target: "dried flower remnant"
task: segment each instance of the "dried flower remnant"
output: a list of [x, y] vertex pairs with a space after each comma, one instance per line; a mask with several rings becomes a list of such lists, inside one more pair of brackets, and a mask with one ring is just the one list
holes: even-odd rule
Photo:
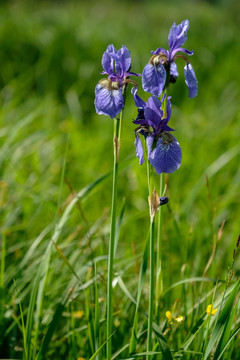
[[168, 38], [169, 46], [169, 51], [161, 47], [154, 51], [152, 51], [153, 56], [150, 58], [149, 62], [144, 68], [142, 76], [142, 84], [144, 90], [156, 96], [160, 96], [164, 88], [168, 86], [169, 83], [174, 83], [179, 75], [178, 73], [177, 66], [175, 61], [179, 58], [183, 59], [186, 63], [184, 70], [185, 82], [189, 90], [189, 97], [192, 98], [196, 96], [198, 92], [198, 85], [195, 73], [189, 59], [186, 55], [190, 56], [194, 53], [182, 47], [187, 39], [187, 32], [189, 28], [189, 20], [184, 20], [181, 24], [177, 25], [174, 23], [170, 30]]
[[117, 50], [115, 48], [113, 45], [109, 45], [103, 55], [102, 60], [102, 64], [104, 71], [101, 73], [108, 75], [108, 78], [102, 79], [100, 80], [95, 89], [95, 106], [97, 114], [107, 115], [114, 119], [121, 111], [124, 106], [123, 88], [126, 83], [131, 82], [137, 84], [127, 78], [132, 75], [139, 76], [141, 75], [129, 71], [131, 66], [131, 62], [130, 51], [123, 45], [121, 49]]

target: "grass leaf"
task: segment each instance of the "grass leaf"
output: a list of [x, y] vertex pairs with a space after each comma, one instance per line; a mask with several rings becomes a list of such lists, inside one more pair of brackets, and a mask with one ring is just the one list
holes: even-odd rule
[[235, 298], [239, 289], [240, 279], [239, 279], [233, 288], [222, 309], [217, 320], [212, 333], [205, 352], [204, 356], [204, 360], [206, 360], [207, 359], [217, 340], [221, 334], [223, 329], [223, 328], [227, 322], [230, 315]]

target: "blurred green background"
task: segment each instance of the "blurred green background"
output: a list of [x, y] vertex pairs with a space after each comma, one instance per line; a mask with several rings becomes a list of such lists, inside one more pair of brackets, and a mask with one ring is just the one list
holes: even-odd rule
[[[94, 105], [94, 88], [102, 76], [101, 58], [108, 45], [113, 44], [118, 49], [124, 44], [131, 51], [132, 71], [140, 73], [151, 56], [150, 51], [160, 47], [168, 48], [168, 32], [174, 21], [178, 23], [189, 18], [190, 27], [185, 48], [195, 51], [191, 59], [199, 84], [199, 95], [194, 99], [189, 99], [183, 76], [183, 63], [178, 60], [179, 79], [170, 89], [173, 106], [171, 123], [183, 152], [183, 163], [177, 172], [165, 177], [170, 204], [163, 211], [163, 273], [165, 286], [182, 278], [179, 269], [186, 263], [184, 276], [200, 276], [212, 251], [213, 239], [225, 219], [224, 234], [218, 244], [214, 261], [208, 276], [223, 277], [232, 257], [232, 251], [239, 232], [240, 194], [240, 100], [240, 73], [239, 69], [240, 49], [240, 2], [234, 1], [90, 1], [2, 1], [0, 7], [0, 227], [7, 240], [6, 272], [2, 289], [12, 289], [4, 293], [6, 303], [10, 304], [14, 293], [13, 278], [15, 278], [27, 307], [31, 284], [48, 243], [42, 240], [28, 263], [18, 269], [24, 256], [34, 240], [45, 228], [50, 233], [74, 191], [78, 191], [112, 169], [112, 148], [113, 122], [109, 117], [96, 115]], [[137, 113], [129, 91], [126, 103], [120, 161], [122, 168], [119, 175], [118, 216], [125, 200], [125, 209], [119, 242], [116, 271], [121, 271], [133, 293], [135, 293], [136, 269], [148, 229], [147, 181], [145, 165], [139, 166], [135, 156], [133, 120]], [[96, 188], [72, 214], [62, 233], [60, 243], [65, 254], [77, 272], [91, 257], [107, 254], [111, 195], [111, 175]], [[56, 252], [52, 261], [52, 282], [47, 294], [46, 309], [54, 306], [56, 299], [68, 283], [68, 269], [62, 277], [62, 260]], [[12, 320], [3, 314], [2, 328], [5, 332]], [[90, 247], [85, 238], [90, 229], [92, 242]], [[106, 263], [99, 270], [106, 279]], [[140, 85], [139, 94], [146, 100], [149, 95], [143, 92]], [[11, 348], [11, 344], [6, 340], [4, 349]], [[64, 167], [64, 180], [61, 186], [61, 174]]]

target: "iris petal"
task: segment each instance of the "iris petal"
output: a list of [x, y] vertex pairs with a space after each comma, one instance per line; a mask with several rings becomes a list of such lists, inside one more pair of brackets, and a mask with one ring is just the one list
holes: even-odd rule
[[138, 89], [137, 87], [133, 87], [131, 91], [132, 94], [134, 99], [135, 106], [138, 108], [143, 108], [143, 110], [146, 106], [146, 105], [145, 101], [140, 98], [137, 94]]
[[155, 55], [159, 55], [161, 53], [167, 57], [167, 59], [169, 55], [169, 51], [161, 47], [159, 49], [158, 47], [155, 51], [151, 51], [151, 53]]
[[107, 115], [113, 118], [120, 113], [121, 110], [124, 105], [124, 101], [122, 93], [122, 89], [114, 90], [110, 90], [104, 87], [100, 84], [97, 84], [96, 88], [95, 89], [95, 104], [96, 112], [99, 114]]
[[154, 125], [158, 126], [160, 123], [163, 115], [163, 111], [161, 110], [162, 102], [155, 96], [151, 96], [148, 100], [146, 104], [146, 107], [144, 111], [145, 118], [149, 123], [150, 126]]
[[[130, 51], [128, 50], [126, 46], [123, 45], [121, 49], [119, 51], [118, 49], [119, 60], [119, 64], [123, 72], [124, 73], [128, 71], [130, 69], [131, 63]], [[118, 72], [117, 66], [119, 65], [117, 63], [116, 65], [116, 71]]]
[[189, 22], [188, 20], [184, 20], [181, 24], [177, 25], [174, 23], [170, 30], [168, 39], [169, 43], [170, 52], [171, 52], [177, 48], [178, 48], [184, 44], [187, 39], [187, 32], [189, 28]]
[[179, 52], [185, 53], [186, 54], [190, 56], [194, 54], [194, 52], [192, 51], [186, 50], [188, 49], [183, 48], [179, 47], [181, 48], [175, 48], [171, 53], [171, 59], [173, 59], [175, 55]]
[[136, 135], [135, 141], [134, 144], [136, 148], [136, 156], [137, 156], [139, 160], [139, 164], [142, 165], [144, 161], [143, 152], [143, 148], [141, 140], [139, 136], [140, 135]]
[[189, 97], [192, 98], [196, 97], [196, 96], [198, 92], [198, 83], [196, 78], [195, 73], [191, 64], [189, 63], [190, 64], [186, 64], [184, 68], [185, 81], [187, 86], [188, 86], [189, 92]]
[[157, 66], [151, 65], [152, 64], [147, 64], [144, 68], [142, 76], [142, 84], [144, 91], [145, 91], [157, 96], [160, 96], [164, 87], [166, 79], [166, 72], [163, 65], [161, 63]]
[[117, 52], [114, 46], [113, 45], [109, 45], [103, 55], [102, 60], [102, 65], [104, 70], [106, 74], [112, 74], [114, 70], [113, 67], [113, 60], [111, 56], [112, 53], [116, 53]]
[[176, 171], [180, 167], [182, 158], [182, 154], [181, 149], [178, 142], [175, 137], [171, 136], [173, 141], [169, 143], [164, 142], [162, 137], [157, 140], [156, 147], [152, 150], [148, 147], [148, 159], [150, 163], [155, 169], [156, 173], [159, 174], [163, 172], [166, 173], [172, 173]]
[[146, 141], [148, 153], [148, 161], [149, 159], [149, 154], [153, 153], [152, 152], [152, 150], [154, 139], [154, 137], [150, 135], [146, 137]]
[[177, 66], [175, 62], [171, 62], [170, 67], [170, 75], [172, 76], [176, 79], [179, 75], [177, 68]]

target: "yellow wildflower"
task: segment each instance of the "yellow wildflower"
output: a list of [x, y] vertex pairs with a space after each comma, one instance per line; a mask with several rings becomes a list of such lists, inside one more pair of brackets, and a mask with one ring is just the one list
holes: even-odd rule
[[184, 319], [185, 318], [181, 315], [180, 315], [175, 318], [174, 319], [177, 323], [181, 323]]
[[211, 304], [208, 305], [206, 310], [207, 314], [212, 315], [212, 316], [216, 314], [214, 313], [216, 313], [218, 309], [217, 308], [213, 308], [215, 307]]
[[77, 310], [79, 311], [74, 311], [73, 313], [73, 317], [77, 319], [81, 319], [83, 317], [84, 313], [82, 310]]
[[172, 313], [169, 311], [167, 311], [166, 314], [166, 316], [168, 320], [170, 323], [171, 324], [175, 323], [173, 322], [177, 323], [181, 323], [184, 319], [185, 318], [181, 315], [176, 316], [178, 317], [173, 317]]
[[167, 311], [166, 314], [167, 319], [170, 321], [172, 320], [172, 315], [170, 311]]

